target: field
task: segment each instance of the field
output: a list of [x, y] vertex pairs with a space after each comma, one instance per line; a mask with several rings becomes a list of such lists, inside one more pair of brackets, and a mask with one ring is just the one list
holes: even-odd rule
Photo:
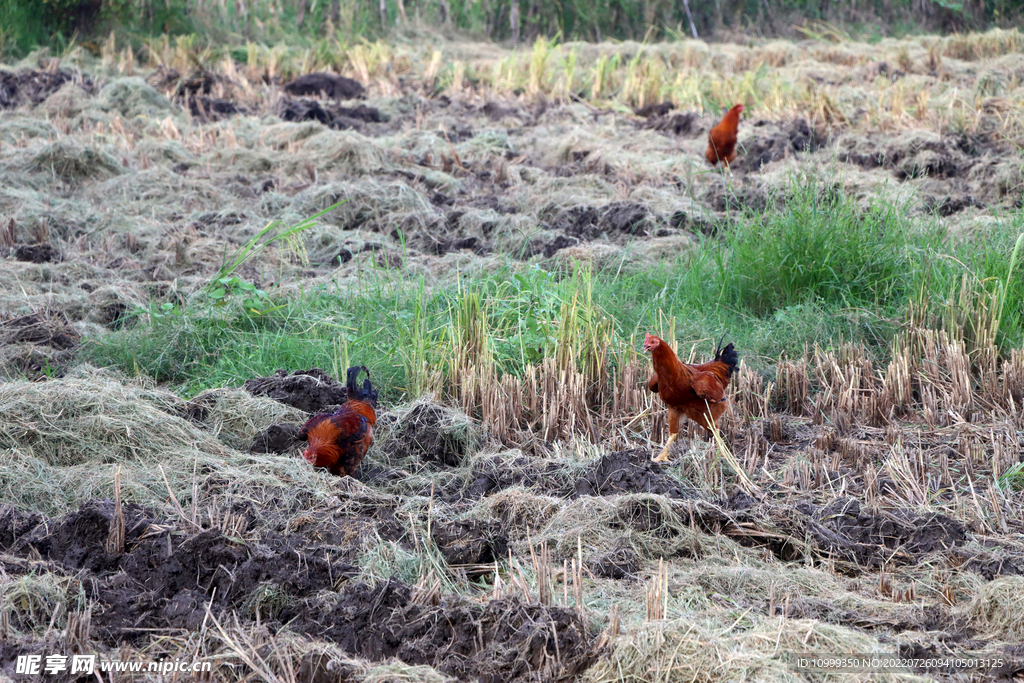
[[[15, 673], [19, 655], [97, 653], [104, 659], [211, 661], [200, 680], [331, 681], [965, 681], [1024, 674], [1024, 316], [1024, 37], [1017, 30], [859, 42], [824, 24], [805, 40], [707, 44], [674, 36], [664, 42], [537, 42], [517, 50], [425, 31], [351, 45], [204, 47], [193, 37], [69, 46], [59, 57], [44, 50], [0, 69], [0, 562], [0, 678], [39, 680]], [[684, 360], [705, 360], [724, 333], [743, 361], [730, 386], [731, 408], [710, 442], [690, 424], [666, 466], [649, 462], [667, 439], [664, 408], [644, 387], [651, 365], [640, 346], [646, 331], [670, 340]], [[382, 395], [376, 442], [354, 478], [335, 478], [304, 463], [296, 431], [309, 414], [342, 401], [344, 368], [365, 363]], [[732, 170], [711, 169], [703, 159], [708, 129], [736, 102], [746, 105]], [[910, 660], [879, 672], [810, 670], [796, 659], [871, 653]], [[323, 69], [348, 75], [334, 98], [298, 94], [282, 84]]]

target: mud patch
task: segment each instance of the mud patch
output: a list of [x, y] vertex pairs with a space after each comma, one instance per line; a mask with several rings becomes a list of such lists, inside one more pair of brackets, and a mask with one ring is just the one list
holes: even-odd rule
[[307, 371], [297, 371], [290, 373], [286, 370], [277, 370], [273, 376], [246, 380], [243, 385], [244, 389], [253, 395], [265, 396], [309, 413], [323, 412], [326, 407], [344, 404], [347, 400], [347, 388], [318, 368], [313, 368]]
[[282, 120], [295, 122], [306, 121], [317, 121], [328, 127], [338, 130], [346, 130], [351, 129], [362, 130], [367, 123], [382, 123], [387, 120], [378, 109], [362, 104], [352, 108], [322, 103], [318, 100], [282, 98], [274, 111]]
[[766, 165], [789, 157], [799, 152], [813, 152], [828, 144], [827, 136], [819, 133], [814, 126], [804, 119], [797, 119], [791, 122], [775, 125], [768, 121], [758, 121], [753, 124], [752, 133], [740, 144], [741, 158], [734, 163], [734, 168], [738, 170], [759, 171]]
[[13, 248], [13, 253], [15, 260], [22, 262], [26, 262], [38, 264], [61, 261], [61, 253], [56, 247], [49, 243], [42, 243], [31, 245], [15, 245]]
[[410, 459], [440, 467], [459, 467], [467, 454], [469, 445], [466, 439], [455, 430], [453, 411], [434, 404], [418, 404], [403, 417], [394, 428], [391, 438], [390, 448], [392, 457], [401, 460]]
[[[966, 528], [959, 522], [940, 514], [925, 517], [890, 513], [873, 513], [862, 509], [860, 503], [854, 499], [845, 498], [836, 500], [821, 508], [805, 504], [795, 508], [808, 517], [807, 530], [822, 553], [844, 559], [861, 567], [875, 569], [891, 564], [914, 564], [925, 554], [936, 552], [947, 552], [967, 542]], [[804, 537], [802, 531], [794, 536]]]
[[552, 230], [564, 233], [567, 237], [561, 237], [565, 243], [552, 250], [544, 249], [545, 255], [549, 257], [558, 249], [577, 244], [579, 239], [593, 240], [603, 235], [610, 237], [623, 234], [630, 235], [653, 233], [659, 222], [657, 217], [644, 205], [632, 202], [621, 201], [611, 203], [603, 207], [580, 205], [558, 211], [550, 220], [549, 226]]
[[305, 601], [302, 609], [282, 614], [282, 619], [294, 618], [290, 628], [334, 642], [350, 654], [375, 661], [394, 657], [413, 665], [426, 664], [460, 680], [485, 681], [489, 683], [570, 680], [588, 668], [596, 658], [590, 637], [576, 613], [563, 608], [522, 603], [517, 597], [494, 600], [482, 605], [458, 596], [448, 596], [435, 605], [417, 603], [411, 587], [393, 580], [372, 587], [359, 583], [350, 584], [341, 591], [334, 607], [326, 611], [321, 604]]
[[71, 324], [64, 312], [59, 310], [46, 309], [39, 312], [0, 321], [0, 369], [6, 374], [23, 375], [31, 379], [39, 379], [62, 376], [73, 359], [80, 341], [80, 334]]
[[[640, 124], [641, 128], [651, 129], [662, 133], [680, 137], [692, 138], [700, 135], [706, 131], [703, 118], [695, 112], [687, 112], [663, 113], [655, 112]], [[643, 115], [641, 111], [637, 113]]]
[[335, 100], [350, 99], [357, 99], [365, 97], [365, 88], [361, 83], [353, 79], [333, 74], [321, 72], [304, 74], [284, 86], [284, 90], [289, 94], [295, 96], [324, 96]]
[[570, 491], [560, 491], [555, 483], [557, 475], [565, 471], [565, 466], [554, 462], [537, 460], [523, 456], [507, 459], [498, 455], [475, 462], [472, 472], [472, 482], [466, 490], [466, 495], [474, 499], [489, 495], [514, 486], [536, 487], [554, 495], [565, 495]]
[[624, 579], [639, 572], [642, 567], [641, 559], [635, 550], [624, 544], [621, 544], [606, 553], [592, 556], [586, 560], [586, 566], [596, 577], [614, 579]]
[[250, 452], [259, 453], [270, 453], [283, 454], [296, 450], [302, 443], [298, 437], [301, 430], [301, 425], [288, 423], [271, 425], [255, 438], [249, 449]]
[[57, 350], [72, 349], [78, 345], [80, 336], [62, 311], [46, 310], [41, 312], [27, 315], [0, 322], [0, 344], [26, 343], [47, 346]]
[[[77, 79], [72, 73], [66, 70], [60, 70], [52, 72], [28, 69], [16, 73], [0, 69], [0, 108], [10, 108], [24, 104], [36, 105], [41, 103], [51, 94], [60, 89], [63, 83]], [[79, 75], [79, 82], [88, 93], [92, 91], [92, 81], [84, 75]]]
[[188, 107], [192, 116], [203, 122], [215, 122], [243, 112], [235, 103], [230, 100], [202, 95], [192, 95], [187, 100]]
[[87, 597], [98, 602], [91, 620], [102, 640], [114, 647], [119, 641], [142, 642], [148, 629], [200, 628], [208, 605], [216, 612], [235, 610], [243, 616], [273, 618], [288, 604], [319, 591], [332, 589], [338, 581], [357, 573], [357, 568], [343, 561], [338, 548], [320, 543], [308, 543], [303, 536], [267, 533], [257, 542], [244, 542], [213, 529], [189, 532], [137, 505], [124, 504], [124, 549], [108, 545], [116, 513], [115, 503], [108, 500], [90, 500], [76, 512], [38, 524], [26, 532], [20, 530], [32, 521], [16, 515], [0, 514], [0, 539], [13, 538], [8, 551], [14, 557], [37, 558], [83, 577]]
[[684, 492], [681, 482], [664, 472], [659, 464], [652, 462], [650, 453], [647, 449], [640, 448], [611, 453], [603, 456], [594, 464], [589, 467], [587, 473], [575, 483], [575, 496], [604, 496], [622, 493], [656, 493], [671, 498], [690, 498], [694, 496]]
[[495, 562], [507, 559], [508, 553], [508, 536], [502, 529], [501, 524], [493, 520], [467, 519], [453, 522], [436, 524], [432, 529], [431, 535], [435, 543], [449, 565], [465, 567], [468, 578], [473, 579], [491, 573]]

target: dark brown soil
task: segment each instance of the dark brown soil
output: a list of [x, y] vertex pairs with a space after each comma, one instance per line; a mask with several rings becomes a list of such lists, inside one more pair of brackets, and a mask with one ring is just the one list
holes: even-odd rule
[[323, 413], [328, 407], [344, 404], [347, 400], [347, 391], [344, 385], [339, 383], [320, 369], [313, 368], [307, 371], [295, 371], [290, 373], [285, 370], [278, 370], [273, 376], [246, 380], [243, 388], [254, 395], [263, 395], [309, 413]]
[[606, 553], [590, 557], [585, 560], [587, 567], [595, 576], [612, 579], [624, 579], [638, 573], [642, 567], [642, 562], [636, 551], [623, 544]]
[[59, 261], [61, 257], [60, 251], [50, 243], [44, 243], [32, 245], [15, 245], [13, 251], [14, 257], [17, 261], [34, 263], [39, 264], [49, 262]]
[[813, 512], [808, 527], [821, 550], [855, 562], [861, 567], [877, 568], [889, 563], [911, 563], [928, 553], [947, 552], [967, 541], [967, 534], [962, 524], [946, 516], [937, 514], [929, 517], [911, 517], [874, 513], [863, 509], [858, 501], [847, 498], [837, 500]]
[[[396, 656], [409, 664], [428, 664], [463, 680], [498, 681], [553, 681], [576, 675], [594, 660], [591, 638], [575, 613], [561, 608], [522, 604], [516, 597], [481, 604], [452, 596], [430, 605], [417, 602], [410, 587], [393, 580], [372, 587], [344, 582], [358, 571], [318, 524], [289, 536], [266, 531], [258, 540], [244, 541], [213, 530], [197, 530], [134, 505], [123, 506], [126, 527], [124, 551], [108, 552], [106, 546], [116, 508], [110, 500], [92, 500], [75, 513], [48, 520], [39, 515], [19, 513], [9, 506], [0, 506], [0, 549], [10, 558], [1, 561], [4, 571], [13, 574], [45, 570], [77, 577], [94, 605], [92, 621], [94, 635], [112, 648], [122, 642], [139, 644], [149, 639], [150, 629], [180, 628], [197, 631], [209, 612], [222, 619], [229, 610], [244, 620], [258, 619], [273, 631], [284, 627], [331, 641], [349, 653], [377, 662]], [[496, 525], [472, 522], [438, 527], [433, 536], [445, 554], [458, 564], [490, 563], [507, 552], [506, 540]], [[6, 670], [20, 650], [4, 647], [0, 664]], [[335, 599], [324, 600], [324, 591], [333, 592], [339, 586]], [[16, 558], [35, 559], [30, 564]]]
[[3, 352], [3, 357], [0, 361], [0, 374], [11, 376], [25, 376], [31, 379], [63, 376], [68, 366], [74, 359], [80, 340], [80, 334], [72, 325], [63, 311], [52, 309], [44, 309], [38, 312], [6, 320], [0, 319], [0, 348]]
[[651, 461], [651, 453], [645, 448], [614, 452], [603, 456], [590, 466], [586, 474], [575, 483], [575, 496], [604, 496], [619, 493], [656, 493], [671, 498], [693, 498], [692, 494], [687, 494], [678, 480], [664, 472], [660, 464]]
[[365, 89], [362, 84], [353, 79], [329, 73], [318, 72], [302, 75], [284, 86], [284, 90], [289, 94], [295, 96], [325, 96], [329, 98], [340, 100], [355, 99], [365, 97]]
[[514, 486], [537, 487], [554, 495], [568, 495], [572, 489], [559, 486], [560, 476], [566, 470], [565, 466], [559, 463], [521, 456], [509, 459], [498, 456], [479, 460], [475, 463], [471, 475], [471, 482], [465, 492], [467, 497], [474, 499], [489, 495]]
[[362, 104], [352, 108], [325, 103], [314, 99], [300, 99], [283, 98], [279, 101], [275, 113], [284, 121], [317, 121], [331, 128], [339, 130], [355, 129], [362, 131], [366, 128], [365, 123], [383, 123], [387, 121], [378, 109]]
[[[0, 521], [10, 525], [0, 531], [0, 538], [16, 538], [5, 550], [16, 557], [40, 557], [59, 569], [95, 579], [85, 584], [88, 597], [99, 602], [91, 621], [111, 646], [120, 641], [136, 642], [145, 637], [145, 629], [175, 627], [195, 630], [202, 624], [207, 604], [216, 612], [241, 609], [256, 590], [269, 585], [290, 600], [333, 587], [337, 581], [354, 574], [357, 568], [343, 560], [343, 553], [326, 544], [312, 544], [303, 537], [268, 534], [252, 545], [213, 530], [189, 531], [136, 505], [125, 505], [125, 552], [107, 552], [106, 543], [115, 514], [114, 502], [105, 499], [87, 502], [79, 511], [45, 522], [26, 532], [27, 521], [16, 514], [0, 515]], [[295, 562], [296, 554], [302, 555], [302, 563]]]
[[[467, 574], [471, 579], [491, 572], [495, 562], [507, 559], [508, 553], [508, 536], [502, 529], [500, 524], [493, 520], [468, 519], [452, 522], [435, 524], [432, 528], [431, 534], [435, 543], [449, 565], [457, 566], [476, 565], [467, 569]], [[490, 565], [490, 567], [482, 567], [478, 565]]]
[[261, 453], [273, 453], [282, 454], [296, 450], [303, 443], [299, 438], [301, 425], [286, 423], [271, 425], [255, 438], [253, 444], [249, 447], [250, 452]]
[[291, 628], [334, 642], [347, 652], [372, 660], [394, 657], [411, 664], [427, 664], [460, 680], [493, 683], [570, 680], [590, 666], [596, 656], [585, 628], [575, 613], [564, 608], [522, 603], [517, 597], [493, 600], [483, 605], [455, 596], [444, 598], [438, 605], [418, 604], [409, 587], [397, 581], [387, 581], [372, 587], [357, 583], [349, 585], [339, 592], [337, 602], [329, 612], [308, 603], [293, 613], [281, 616], [295, 619]]
[[447, 409], [431, 404], [420, 404], [413, 408], [396, 428], [393, 438], [392, 457], [402, 460], [410, 459], [427, 464], [432, 467], [450, 468], [460, 466], [467, 455], [466, 446], [451, 435], [447, 422], [450, 418]]
[[0, 344], [26, 343], [47, 346], [57, 350], [68, 350], [77, 346], [81, 336], [70, 324], [63, 311], [45, 310], [40, 312], [26, 315], [0, 322]]
[[[671, 135], [690, 138], [698, 136], [708, 130], [702, 117], [695, 112], [681, 112], [672, 113], [668, 110], [656, 109], [647, 116], [647, 120], [639, 124], [644, 128], [648, 128]], [[640, 116], [645, 116], [644, 110], [637, 112]]]
[[26, 69], [16, 73], [0, 70], [0, 109], [13, 107], [25, 104], [39, 104], [68, 81], [76, 79], [86, 92], [91, 92], [93, 88], [91, 79], [83, 74], [74, 74], [67, 70], [63, 69], [52, 72], [38, 70]]

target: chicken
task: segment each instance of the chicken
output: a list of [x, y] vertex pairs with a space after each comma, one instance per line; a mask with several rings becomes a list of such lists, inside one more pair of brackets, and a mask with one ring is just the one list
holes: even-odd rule
[[648, 388], [659, 395], [668, 407], [668, 422], [670, 437], [661, 453], [652, 460], [659, 462], [667, 461], [670, 446], [678, 436], [680, 417], [684, 415], [710, 432], [712, 426], [716, 426], [727, 406], [726, 391], [729, 381], [738, 364], [739, 356], [731, 342], [723, 349], [720, 343], [713, 360], [705, 364], [691, 365], [682, 363], [666, 342], [648, 333], [645, 338], [644, 349], [651, 352], [654, 372], [648, 383]]
[[714, 166], [721, 161], [727, 168], [736, 157], [735, 147], [737, 140], [737, 133], [740, 113], [744, 112], [744, 105], [738, 104], [733, 107], [725, 114], [720, 122], [710, 130], [708, 147], [705, 153], [706, 160]]
[[[324, 467], [337, 476], [351, 476], [362, 461], [373, 442], [373, 428], [376, 422], [377, 391], [372, 387], [369, 377], [369, 370], [364, 366], [355, 366], [347, 369], [347, 400], [334, 414], [326, 413], [318, 414], [308, 420], [300, 431], [299, 438], [309, 443], [302, 456], [315, 467]], [[367, 376], [361, 388], [356, 384], [360, 371], [366, 371]]]

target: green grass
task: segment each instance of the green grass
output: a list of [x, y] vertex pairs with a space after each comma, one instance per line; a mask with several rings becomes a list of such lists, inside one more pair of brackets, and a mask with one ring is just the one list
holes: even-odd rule
[[[386, 34], [400, 24], [399, 0], [385, 0], [385, 14], [381, 15], [378, 4], [352, 1], [314, 2], [307, 0], [242, 0], [225, 3], [212, 0], [108, 0], [102, 3], [85, 0], [0, 0], [0, 24], [8, 53], [21, 57], [36, 45], [62, 49], [74, 40], [99, 42], [113, 29], [138, 41], [165, 32], [174, 35], [198, 32], [203, 42], [213, 45], [251, 41], [307, 45], [319, 38], [343, 37], [347, 41]], [[1011, 0], [983, 0], [979, 3], [929, 2], [925, 8], [916, 0], [856, 0], [856, 6], [812, 0], [723, 0], [691, 4], [693, 24], [703, 39], [721, 29], [740, 30], [753, 36], [793, 34], [793, 25], [802, 25], [806, 35], [845, 36], [852, 31], [862, 35], [901, 35], [912, 32], [975, 29], [1016, 25], [1022, 10]], [[690, 23], [681, 2], [653, 5], [646, 0], [618, 0], [614, 1], [564, 0], [560, 2], [521, 4], [520, 35], [527, 44], [538, 35], [582, 40], [625, 39], [640, 40], [691, 36]], [[507, 40], [512, 33], [509, 21], [511, 0], [483, 3], [472, 0], [404, 0], [405, 14], [414, 25], [444, 25], [482, 37]], [[446, 21], [444, 5], [451, 11]]]
[[450, 373], [454, 348], [482, 344], [501, 371], [519, 374], [527, 364], [557, 354], [560, 340], [571, 339], [580, 349], [609, 336], [613, 350], [638, 349], [645, 332], [673, 335], [683, 343], [704, 340], [704, 353], [711, 351], [711, 340], [725, 333], [752, 366], [766, 367], [782, 354], [799, 355], [806, 346], [859, 342], [883, 358], [894, 335], [905, 326], [912, 300], [939, 327], [949, 301], [956, 301], [965, 280], [983, 294], [1006, 292], [998, 342], [1005, 349], [1023, 343], [1024, 269], [1017, 268], [1008, 280], [1014, 244], [1024, 225], [1024, 213], [1006, 215], [982, 237], [950, 239], [934, 223], [910, 221], [899, 206], [882, 201], [864, 210], [842, 197], [823, 198], [814, 190], [798, 190], [763, 216], [736, 218], [714, 238], [705, 238], [691, 254], [644, 271], [615, 266], [596, 273], [579, 266], [556, 271], [512, 261], [496, 272], [431, 285], [408, 278], [402, 270], [369, 269], [354, 286], [326, 283], [287, 297], [270, 287], [264, 314], [254, 311], [245, 291], [217, 299], [198, 292], [183, 309], [159, 301], [131, 328], [87, 341], [81, 358], [152, 376], [191, 393], [210, 387], [231, 385], [281, 369], [321, 367], [337, 375], [351, 363], [367, 364], [389, 399], [417, 393], [424, 366]]

